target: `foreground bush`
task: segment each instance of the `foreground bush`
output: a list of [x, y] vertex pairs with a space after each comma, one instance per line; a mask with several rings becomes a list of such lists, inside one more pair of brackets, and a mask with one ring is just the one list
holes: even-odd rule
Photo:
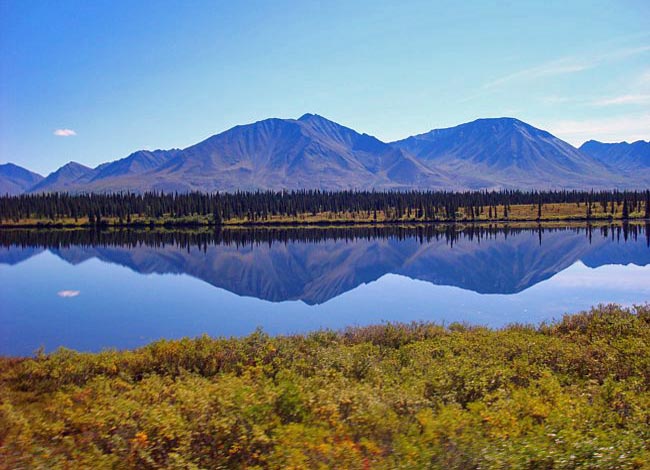
[[241, 339], [200, 338], [158, 342], [134, 351], [85, 354], [63, 350], [29, 359], [0, 359], [0, 468], [99, 469], [327, 468], [350, 469], [418, 468], [463, 469], [650, 469], [650, 307], [605, 306], [540, 327], [512, 326], [499, 330], [453, 325], [447, 328], [427, 324], [389, 325], [350, 329], [340, 333], [325, 331], [302, 336], [270, 337], [260, 331]]

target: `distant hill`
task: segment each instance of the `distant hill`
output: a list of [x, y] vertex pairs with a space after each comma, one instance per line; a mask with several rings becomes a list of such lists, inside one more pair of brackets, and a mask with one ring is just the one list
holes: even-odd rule
[[184, 149], [137, 151], [124, 158], [92, 168], [74, 162], [68, 163], [42, 180], [11, 186], [11, 193], [65, 191], [75, 192], [146, 191], [224, 191], [270, 189], [315, 189], [332, 190], [355, 189], [400, 190], [413, 189], [442, 189], [453, 190], [510, 188], [533, 189], [644, 188], [650, 186], [650, 171], [640, 170], [647, 162], [647, 143], [621, 144], [619, 149], [592, 141], [577, 149], [547, 132], [513, 118], [482, 119], [450, 128], [438, 129], [389, 144], [314, 114], [306, 114], [298, 119], [268, 119], [250, 124], [237, 126]]
[[514, 118], [481, 119], [454, 127], [435, 130], [392, 143], [396, 147], [412, 153], [428, 165], [462, 178], [479, 174], [497, 187], [514, 188], [580, 188], [625, 186], [631, 183], [605, 165], [549, 133]]
[[43, 179], [44, 177], [12, 163], [7, 163], [5, 164], [0, 164], [0, 195], [16, 195], [21, 194], [28, 190]]
[[599, 161], [617, 170], [629, 172], [642, 171], [650, 172], [650, 142], [640, 140], [633, 143], [622, 142], [620, 143], [604, 143], [593, 140], [584, 143], [580, 148], [582, 152]]

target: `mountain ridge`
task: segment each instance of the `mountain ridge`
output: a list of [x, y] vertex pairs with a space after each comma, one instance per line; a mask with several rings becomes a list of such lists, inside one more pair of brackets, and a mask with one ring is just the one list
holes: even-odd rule
[[590, 140], [580, 145], [580, 150], [606, 165], [614, 166], [623, 171], [628, 172], [650, 172], [650, 141], [639, 140], [631, 143], [626, 142], [612, 143], [605, 143], [594, 140]]

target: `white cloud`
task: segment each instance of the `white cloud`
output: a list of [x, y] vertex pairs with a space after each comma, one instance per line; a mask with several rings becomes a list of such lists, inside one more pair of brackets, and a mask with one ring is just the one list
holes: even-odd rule
[[71, 136], [75, 136], [77, 135], [75, 131], [71, 129], [67, 129], [63, 128], [64, 129], [57, 129], [52, 133], [56, 136], [67, 137]]
[[624, 141], [633, 142], [639, 140], [648, 140], [650, 136], [650, 113], [583, 120], [562, 120], [544, 123], [542, 127], [558, 137], [577, 146], [588, 140], [593, 139], [606, 142], [619, 142]]
[[77, 290], [63, 290], [58, 292], [57, 293], [58, 296], [64, 298], [70, 298], [78, 296], [81, 292]]

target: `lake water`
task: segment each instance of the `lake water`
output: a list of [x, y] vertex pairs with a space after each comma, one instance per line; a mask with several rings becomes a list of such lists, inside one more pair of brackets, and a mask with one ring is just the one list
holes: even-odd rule
[[341, 329], [347, 326], [400, 321], [464, 322], [498, 327], [512, 322], [535, 323], [560, 318], [564, 313], [581, 311], [599, 303], [639, 304], [650, 300], [650, 225], [609, 226], [532, 229], [448, 226], [371, 228], [230, 230], [219, 232], [150, 232], [125, 230], [113, 232], [0, 230], [0, 355], [29, 355], [42, 346], [47, 352], [61, 346], [86, 351], [135, 347], [160, 338], [192, 337], [205, 333], [215, 336], [245, 335], [259, 327], [272, 334], [289, 334], [324, 328]]

